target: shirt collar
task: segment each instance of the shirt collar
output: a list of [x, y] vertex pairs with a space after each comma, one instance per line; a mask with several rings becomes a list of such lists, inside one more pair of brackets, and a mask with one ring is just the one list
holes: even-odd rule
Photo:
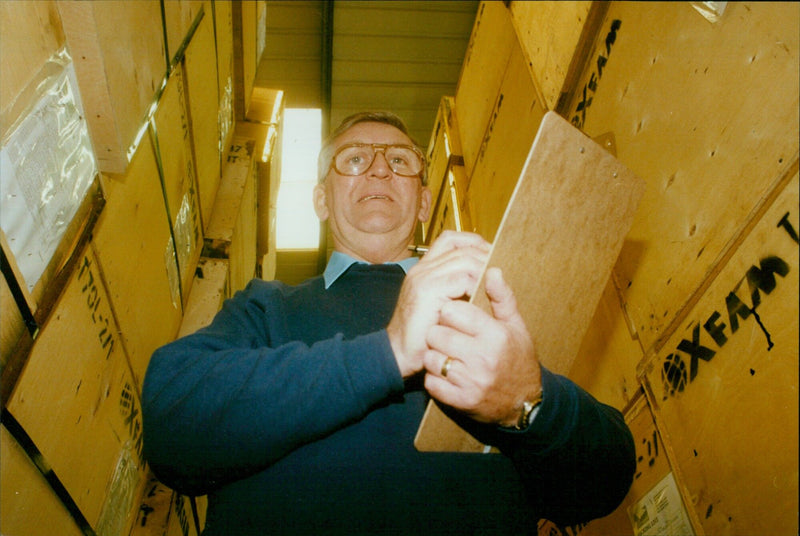
[[[331, 256], [323, 275], [326, 290], [352, 265], [357, 263], [364, 264], [370, 264], [363, 261], [359, 261], [344, 253], [338, 251], [334, 251]], [[406, 272], [418, 262], [419, 258], [412, 256], [397, 262], [384, 264], [397, 264]]]

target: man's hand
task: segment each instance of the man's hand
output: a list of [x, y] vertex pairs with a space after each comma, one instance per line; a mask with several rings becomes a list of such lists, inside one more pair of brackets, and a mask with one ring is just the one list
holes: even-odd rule
[[422, 370], [424, 356], [429, 349], [425, 334], [440, 321], [440, 312], [443, 306], [473, 292], [486, 265], [490, 245], [477, 234], [445, 231], [432, 245], [431, 249], [409, 272], [401, 288], [397, 305], [387, 328], [389, 339], [403, 377], [408, 377]]
[[[509, 426], [517, 424], [523, 401], [533, 399], [541, 390], [541, 373], [533, 342], [518, 309], [513, 293], [498, 268], [490, 268], [486, 275], [485, 287], [492, 309], [491, 314], [465, 301], [450, 301], [442, 306], [439, 323], [427, 330], [427, 343], [430, 349], [425, 353], [424, 364], [426, 370], [425, 387], [434, 398], [469, 415], [477, 421]], [[444, 366], [447, 359], [451, 359], [446, 371]]]

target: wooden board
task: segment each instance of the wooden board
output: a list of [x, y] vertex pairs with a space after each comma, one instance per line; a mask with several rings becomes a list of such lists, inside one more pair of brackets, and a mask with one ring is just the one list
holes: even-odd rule
[[175, 253], [179, 269], [181, 305], [185, 305], [194, 274], [194, 269], [201, 254], [203, 235], [199, 211], [199, 197], [197, 187], [196, 168], [192, 157], [191, 134], [189, 127], [183, 69], [179, 66], [172, 71], [159, 101], [153, 120], [156, 145], [156, 157], [158, 161], [168, 216], [170, 220]]
[[[56, 3], [52, 1], [22, 2], [16, 1], [1, 1], [0, 6], [0, 35], [2, 35], [2, 45], [0, 51], [0, 110], [3, 115], [2, 130], [8, 127], [7, 113], [15, 100], [24, 101], [29, 97], [21, 93], [36, 76], [47, 60], [59, 51], [64, 45], [65, 39]], [[24, 108], [26, 102], [18, 102], [18, 108]]]
[[736, 243], [735, 252], [719, 272], [661, 351], [649, 357], [642, 370], [659, 430], [671, 440], [675, 458], [705, 534], [798, 534], [798, 339], [798, 277], [800, 257], [797, 232], [800, 227], [800, 182], [796, 171], [762, 216], [755, 217], [751, 230]]
[[206, 5], [208, 0], [172, 0], [163, 3], [164, 24], [167, 40], [167, 49], [170, 62], [173, 64], [181, 60], [178, 54], [182, 52], [182, 48], [188, 43], [190, 29], [201, 11], [206, 7], [210, 8], [210, 4]]
[[458, 115], [458, 126], [467, 176], [471, 176], [496, 101], [507, 60], [513, 48], [519, 46], [511, 21], [510, 15], [503, 2], [485, 1], [480, 4], [465, 55], [455, 94], [455, 102]]
[[178, 334], [178, 338], [193, 333], [199, 329], [208, 325], [221, 307], [224, 300], [230, 296], [229, 283], [229, 260], [223, 259], [201, 258], [198, 265], [181, 326]]
[[6, 407], [30, 437], [91, 526], [101, 534], [122, 534], [129, 525], [131, 512], [138, 500], [145, 464], [142, 451], [141, 405], [98, 263], [90, 247], [81, 254], [81, 259], [52, 315], [35, 341], [30, 357]]
[[434, 204], [432, 215], [428, 222], [422, 224], [423, 239], [429, 243], [429, 228], [436, 217], [437, 207], [436, 203], [439, 198], [440, 189], [447, 184], [447, 174], [451, 164], [459, 163], [463, 164], [462, 148], [458, 134], [458, 126], [456, 122], [455, 107], [455, 97], [444, 96], [440, 101], [435, 121], [426, 154], [427, 168], [426, 172], [427, 178], [427, 186], [431, 191]]
[[[559, 375], [568, 373], [610, 274], [644, 189], [643, 184], [610, 154], [553, 112], [548, 112], [543, 120], [492, 248], [487, 266], [499, 266], [516, 295], [520, 311], [532, 336], [541, 364]], [[484, 448], [448, 419], [435, 404], [430, 403], [414, 444], [421, 450], [467, 450], [480, 451]], [[481, 281], [471, 301], [485, 310], [490, 310]]]
[[132, 159], [126, 175], [110, 177], [105, 181], [108, 199], [106, 207], [97, 225], [93, 242], [109, 288], [110, 297], [114, 305], [135, 378], [140, 386], [152, 352], [160, 346], [173, 339], [179, 327], [181, 316], [180, 301], [174, 301], [169, 272], [176, 273], [174, 259], [167, 260], [166, 254], [170, 246], [170, 229], [151, 140], [147, 137]]
[[207, 226], [219, 183], [221, 172], [221, 156], [219, 122], [219, 107], [220, 100], [214, 34], [214, 23], [209, 4], [205, 8], [205, 16], [201, 19], [193, 36], [186, 49], [183, 66], [186, 98], [194, 159], [196, 166], [199, 211], [204, 230]]
[[800, 87], [800, 3], [729, 2], [718, 23], [710, 23], [689, 3], [661, 3], [611, 2], [568, 118], [591, 136], [614, 132], [618, 157], [649, 185], [615, 271], [629, 317], [645, 350], [658, 351], [693, 294], [714, 271], [750, 215], [797, 159], [800, 127], [798, 100]]
[[59, 0], [58, 5], [68, 46], [74, 62], [82, 99], [100, 170], [115, 173], [124, 173], [133, 151], [129, 151], [145, 123], [145, 119], [167, 73], [167, 65], [160, 2], [156, 0], [145, 0], [133, 2], [118, 2], [110, 1], [88, 2], [69, 0]]
[[22, 448], [3, 425], [0, 429], [0, 502], [0, 525], [6, 535], [49, 536], [56, 534], [67, 536], [81, 536], [83, 533], [53, 491], [43, 476]]
[[541, 88], [545, 106], [549, 110], [559, 111], [556, 107], [573, 91], [577, 76], [582, 72], [586, 58], [607, 4], [606, 2], [589, 2], [541, 1], [535, 2], [518, 1], [510, 3], [510, 8], [513, 24], [534, 78]]
[[[472, 204], [472, 228], [489, 241], [493, 240], [524, 165], [530, 149], [546, 110], [542, 103], [519, 44], [515, 41], [511, 49], [491, 113], [471, 172], [465, 161], [468, 175], [468, 196], [478, 202]], [[457, 113], [460, 119], [466, 110], [457, 102]]]
[[212, 7], [215, 26], [215, 39], [217, 64], [219, 100], [218, 111], [219, 133], [219, 146], [221, 151], [220, 166], [225, 162], [235, 122], [233, 104], [233, 74], [234, 70], [233, 49], [232, 16], [231, 2], [227, 1], [213, 0]]

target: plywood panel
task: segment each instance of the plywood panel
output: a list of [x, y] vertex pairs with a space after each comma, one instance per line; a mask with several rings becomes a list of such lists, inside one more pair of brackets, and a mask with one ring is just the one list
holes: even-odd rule
[[798, 530], [798, 317], [798, 288], [799, 254], [797, 232], [800, 226], [798, 177], [796, 173], [767, 212], [756, 220], [755, 225], [661, 351], [648, 360], [643, 371], [660, 431], [670, 439], [678, 466], [706, 534], [795, 534]]
[[41, 473], [32, 462], [23, 449], [3, 426], [0, 430], [0, 511], [0, 525], [6, 535], [50, 536], [57, 534], [68, 536], [79, 536], [83, 533], [53, 491]]
[[800, 5], [793, 3], [729, 3], [718, 23], [710, 23], [688, 3], [655, 3], [615, 2], [610, 5], [587, 69], [579, 82], [580, 91], [570, 108], [569, 119], [591, 136], [613, 131], [616, 138], [618, 158], [647, 182], [649, 186], [615, 273], [624, 295], [626, 309], [645, 349], [662, 345], [691, 296], [714, 269], [749, 216], [798, 157], [799, 38]]
[[[568, 374], [631, 223], [644, 187], [643, 183], [601, 147], [586, 137], [553, 112], [547, 112], [529, 155], [491, 251], [488, 266], [498, 266], [517, 297], [519, 310], [532, 336], [540, 364], [555, 373]], [[415, 442], [420, 450], [480, 450], [480, 446], [470, 442], [471, 438], [445, 417], [435, 404], [431, 402]], [[473, 294], [472, 302], [485, 310], [491, 310], [481, 283]], [[456, 434], [451, 437], [447, 427]]]
[[178, 56], [182, 46], [188, 43], [190, 29], [201, 11], [204, 11], [206, 6], [210, 8], [210, 3], [204, 0], [171, 0], [163, 3], [164, 25], [167, 39], [168, 55], [171, 63], [181, 60]]
[[152, 351], [173, 339], [179, 326], [181, 313], [177, 283], [174, 279], [177, 269], [174, 260], [174, 250], [170, 242], [170, 229], [153, 148], [148, 136], [135, 154], [126, 175], [110, 177], [106, 180], [108, 202], [94, 234], [94, 244], [108, 284], [110, 297], [113, 302], [136, 381], [140, 386]]
[[129, 514], [137, 501], [143, 474], [141, 406], [97, 259], [89, 247], [81, 254], [81, 259], [52, 315], [35, 341], [30, 357], [6, 407], [30, 437], [92, 527], [100, 533], [122, 533], [129, 525]]
[[501, 81], [506, 69], [507, 60], [518, 41], [512, 26], [510, 14], [502, 2], [485, 1], [480, 4], [464, 59], [455, 95], [456, 107], [459, 118], [459, 133], [462, 143], [467, 176], [471, 176], [500, 88]]
[[166, 75], [167, 67], [160, 2], [153, 0], [122, 2], [108, 0], [89, 2], [70, 0], [59, 0], [58, 4], [70, 52], [73, 58], [90, 132], [101, 171], [123, 173], [132, 154], [128, 151], [137, 139], [137, 135], [145, 124], [145, 118]]
[[59, 51], [64, 45], [65, 39], [56, 3], [52, 1], [22, 2], [10, 0], [3, 0], [0, 4], [0, 35], [2, 35], [2, 46], [0, 52], [0, 111], [4, 112], [2, 131], [7, 127], [5, 115], [14, 100], [19, 96], [22, 101], [26, 100], [26, 96], [21, 94], [23, 90], [36, 76], [47, 60]]

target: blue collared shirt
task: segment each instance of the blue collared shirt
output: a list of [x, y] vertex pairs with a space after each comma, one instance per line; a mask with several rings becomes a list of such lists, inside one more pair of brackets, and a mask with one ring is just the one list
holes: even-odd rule
[[[369, 264], [363, 261], [359, 261], [344, 253], [337, 251], [333, 251], [323, 275], [326, 290], [352, 265], [356, 263]], [[412, 256], [395, 263], [385, 263], [388, 264], [397, 264], [406, 272], [418, 262], [420, 258]]]

